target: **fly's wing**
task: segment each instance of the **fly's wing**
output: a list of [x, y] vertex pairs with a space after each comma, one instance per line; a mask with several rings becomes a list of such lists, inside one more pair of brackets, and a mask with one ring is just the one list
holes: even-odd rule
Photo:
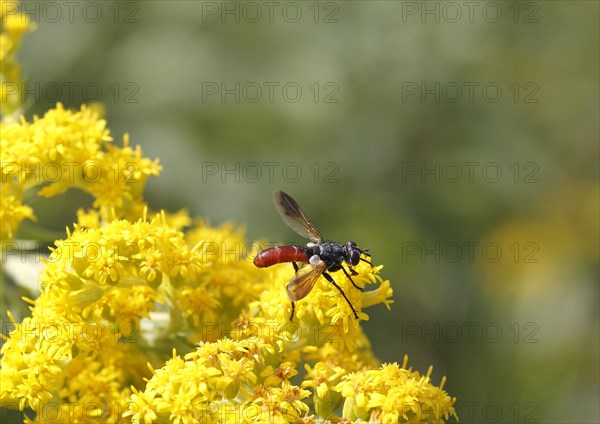
[[300, 300], [308, 295], [323, 272], [326, 266], [324, 262], [321, 262], [314, 267], [308, 266], [300, 270], [288, 283], [286, 287], [289, 299], [293, 302]]
[[304, 212], [295, 200], [287, 194], [278, 190], [273, 193], [275, 206], [280, 215], [285, 223], [298, 234], [314, 242], [319, 243], [323, 241], [323, 237], [313, 224], [310, 221]]

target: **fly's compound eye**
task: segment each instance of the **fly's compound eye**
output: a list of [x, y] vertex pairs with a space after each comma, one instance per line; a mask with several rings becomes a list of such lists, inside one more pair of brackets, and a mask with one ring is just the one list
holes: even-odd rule
[[356, 266], [359, 262], [360, 258], [360, 251], [357, 247], [356, 243], [351, 241], [348, 241], [345, 246], [345, 248], [347, 256], [347, 260], [352, 266]]
[[350, 253], [350, 261], [353, 266], [355, 266], [359, 263], [360, 257], [360, 253], [356, 250], [352, 250]]

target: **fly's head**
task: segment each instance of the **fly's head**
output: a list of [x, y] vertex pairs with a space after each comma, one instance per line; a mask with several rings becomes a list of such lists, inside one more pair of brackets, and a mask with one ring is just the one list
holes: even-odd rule
[[344, 254], [346, 262], [352, 266], [356, 266], [359, 262], [362, 251], [363, 250], [359, 249], [355, 242], [349, 240], [343, 247]]

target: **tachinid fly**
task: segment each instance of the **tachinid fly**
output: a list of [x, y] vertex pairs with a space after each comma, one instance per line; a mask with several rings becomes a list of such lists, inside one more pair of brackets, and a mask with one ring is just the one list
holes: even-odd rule
[[[286, 285], [288, 296], [292, 303], [291, 320], [294, 314], [294, 302], [300, 300], [308, 295], [318, 279], [322, 275], [340, 292], [352, 310], [354, 317], [358, 319], [356, 311], [343, 290], [335, 281], [329, 273], [337, 271], [341, 269], [357, 290], [364, 290], [355, 284], [351, 276], [357, 274], [352, 267], [357, 265], [361, 261], [371, 264], [372, 263], [360, 257], [362, 253], [369, 257], [368, 249], [359, 249], [354, 241], [349, 241], [343, 245], [333, 242], [325, 241], [321, 234], [311, 222], [296, 201], [289, 195], [281, 191], [275, 191], [273, 196], [276, 209], [285, 223], [298, 234], [311, 240], [305, 247], [299, 246], [280, 246], [267, 249], [258, 254], [254, 259], [255, 266], [262, 268], [285, 262], [291, 262], [296, 273]], [[296, 262], [309, 263], [300, 270]], [[343, 266], [345, 261], [348, 269]]]

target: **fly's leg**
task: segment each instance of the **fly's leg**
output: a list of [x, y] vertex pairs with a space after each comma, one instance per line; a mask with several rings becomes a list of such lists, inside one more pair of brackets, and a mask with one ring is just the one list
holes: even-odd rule
[[[353, 280], [350, 275], [342, 265], [342, 269], [344, 273], [351, 282], [355, 288], [359, 289], [357, 290], [363, 291], [363, 289], [356, 285], [356, 284]], [[357, 275], [357, 274], [351, 267], [350, 269], [353, 275]]]
[[323, 272], [323, 276], [340, 292], [350, 307], [354, 315], [355, 319], [359, 320], [358, 319], [358, 316], [353, 306], [347, 297], [344, 291], [343, 290], [334, 280], [327, 272]]
[[[291, 302], [291, 308], [290, 323], [291, 321], [292, 323], [295, 310], [295, 307], [294, 302]], [[296, 275], [298, 272], [299, 268], [296, 262], [291, 262], [293, 266]]]

